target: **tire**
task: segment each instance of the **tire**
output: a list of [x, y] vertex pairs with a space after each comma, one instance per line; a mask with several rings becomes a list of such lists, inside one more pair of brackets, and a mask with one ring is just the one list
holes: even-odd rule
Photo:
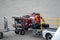
[[24, 35], [25, 33], [24, 29], [23, 31], [22, 29], [20, 32], [21, 35]]
[[16, 28], [15, 30], [15, 34], [19, 34], [19, 32]]
[[51, 40], [52, 36], [51, 34], [47, 34], [46, 36], [46, 40]]
[[3, 37], [3, 33], [1, 31], [0, 33], [0, 39], [4, 38]]

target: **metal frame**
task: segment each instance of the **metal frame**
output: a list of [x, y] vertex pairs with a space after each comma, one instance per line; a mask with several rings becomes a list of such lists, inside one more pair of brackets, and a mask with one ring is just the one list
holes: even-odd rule
[[[60, 23], [59, 24], [60, 18], [47, 18], [44, 20], [55, 20], [57, 22], [46, 22], [46, 23], [50, 24], [55, 24], [57, 29], [58, 27]], [[41, 25], [40, 29], [41, 28], [40, 30], [42, 31], [42, 25]], [[43, 22], [41, 24], [45, 23], [45, 22]]]

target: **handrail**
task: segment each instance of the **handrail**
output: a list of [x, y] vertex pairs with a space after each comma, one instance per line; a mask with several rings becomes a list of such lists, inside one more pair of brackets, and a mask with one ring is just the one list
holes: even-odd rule
[[[46, 18], [46, 20], [53, 20], [57, 22], [51, 22], [49, 23], [48, 21], [49, 24], [55, 24], [57, 29], [58, 27], [58, 26], [60, 23], [59, 24], [60, 18]], [[47, 22], [46, 22], [46, 23], [47, 23]]]
[[[51, 24], [55, 24], [57, 29], [58, 27], [58, 26], [60, 23], [59, 24], [60, 18], [45, 18], [45, 20], [54, 21], [56, 22], [47, 22], [45, 23]], [[42, 29], [42, 25], [41, 26], [41, 31]], [[42, 23], [43, 23], [42, 21], [41, 25]]]

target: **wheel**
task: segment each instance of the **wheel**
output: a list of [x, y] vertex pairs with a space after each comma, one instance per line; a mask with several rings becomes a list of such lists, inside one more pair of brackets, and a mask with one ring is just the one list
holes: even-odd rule
[[3, 37], [3, 33], [1, 31], [0, 33], [0, 39], [4, 38]]
[[19, 34], [19, 32], [16, 28], [15, 30], [15, 34]]
[[46, 40], [51, 40], [52, 36], [53, 35], [50, 34], [46, 35]]
[[22, 29], [20, 32], [21, 35], [24, 35], [25, 33], [24, 29], [23, 31]]

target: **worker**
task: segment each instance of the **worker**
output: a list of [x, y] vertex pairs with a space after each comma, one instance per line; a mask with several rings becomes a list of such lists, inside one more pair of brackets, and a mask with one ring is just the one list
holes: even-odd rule
[[29, 28], [30, 28], [30, 25], [32, 21], [31, 20], [30, 15], [25, 15], [26, 17], [26, 27]]
[[26, 15], [21, 18], [23, 18], [22, 23], [23, 28], [24, 27], [27, 32], [28, 28], [30, 28], [31, 20], [29, 15]]
[[31, 17], [30, 17], [32, 21], [32, 25], [33, 24], [35, 23], [35, 13], [32, 13]]
[[32, 26], [30, 27], [34, 29], [35, 27], [35, 14], [37, 13], [32, 13], [30, 17], [32, 21]]
[[40, 26], [41, 22], [41, 18], [43, 22], [45, 22], [43, 18], [44, 17], [41, 17], [39, 13], [36, 13], [35, 18], [35, 27], [36, 29], [40, 29], [41, 24]]
[[32, 21], [29, 17], [27, 20], [27, 25], [29, 29], [31, 26]]

